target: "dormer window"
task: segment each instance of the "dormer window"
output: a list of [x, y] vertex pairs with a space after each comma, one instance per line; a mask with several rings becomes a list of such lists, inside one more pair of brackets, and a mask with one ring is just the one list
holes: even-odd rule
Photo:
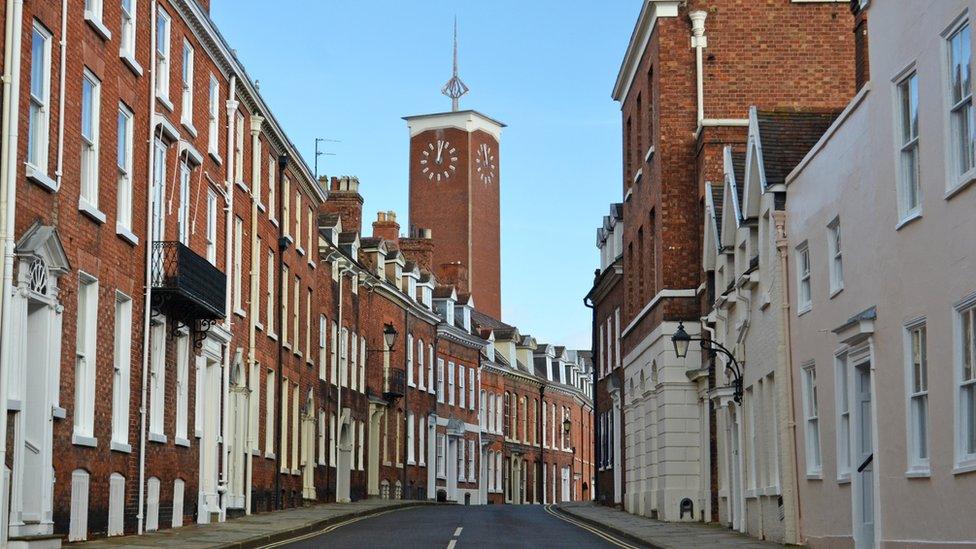
[[407, 276], [407, 287], [406, 292], [408, 296], [412, 299], [416, 300], [418, 296], [417, 291], [417, 283], [416, 279], [412, 276]]
[[432, 309], [432, 289], [428, 286], [424, 286], [422, 289], [422, 301], [424, 305], [430, 309]]

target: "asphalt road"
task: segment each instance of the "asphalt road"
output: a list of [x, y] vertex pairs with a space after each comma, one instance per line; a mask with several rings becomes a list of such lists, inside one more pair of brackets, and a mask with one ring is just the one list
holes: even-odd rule
[[542, 505], [489, 505], [485, 506], [424, 506], [391, 511], [330, 527], [322, 532], [276, 545], [272, 547], [309, 548], [438, 548], [457, 549], [469, 547], [598, 548], [634, 548], [633, 543], [618, 539], [607, 533], [594, 533], [589, 526], [577, 525], [555, 516]]

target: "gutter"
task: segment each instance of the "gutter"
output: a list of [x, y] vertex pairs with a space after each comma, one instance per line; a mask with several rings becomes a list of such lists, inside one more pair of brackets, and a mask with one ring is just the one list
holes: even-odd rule
[[[13, 293], [14, 234], [15, 228], [17, 167], [16, 158], [20, 123], [19, 110], [22, 22], [23, 0], [7, 0], [6, 5], [4, 70], [3, 79], [3, 108], [2, 136], [0, 142], [0, 213], [3, 217], [1, 226], [4, 249], [2, 291], [0, 298], [0, 335], [2, 354], [0, 361], [0, 401], [3, 407], [0, 416], [0, 434], [4, 443], [0, 447], [0, 463], [6, 463], [8, 373], [11, 363], [8, 347], [10, 340], [10, 303]], [[6, 545], [8, 529], [8, 497], [2, 496], [0, 503], [0, 545]], [[9, 494], [8, 475], [0, 473], [0, 494]]]
[[[149, 343], [151, 315], [151, 283], [153, 235], [153, 183], [155, 167], [155, 131], [156, 109], [156, 48], [152, 46], [149, 71], [150, 86], [149, 101], [150, 137], [148, 141], [148, 155], [146, 217], [146, 242], [144, 303], [143, 318], [141, 392], [141, 402], [139, 410], [140, 422], [139, 479], [137, 521], [137, 534], [143, 534], [145, 498], [145, 454], [147, 433], [146, 428], [146, 412], [149, 357]], [[153, 1], [151, 12], [151, 43], [156, 44], [156, 33], [157, 3]]]
[[[226, 106], [228, 117], [227, 135], [226, 184], [227, 191], [225, 221], [225, 272], [228, 281], [232, 281], [235, 275], [233, 271], [233, 233], [234, 157], [233, 152], [238, 102], [236, 100], [236, 74], [230, 76], [230, 89]], [[232, 345], [228, 345], [223, 354], [222, 399], [223, 420], [221, 426], [221, 467], [220, 480], [217, 485], [217, 490], [220, 501], [220, 521], [226, 521], [228, 480], [228, 468], [230, 456], [229, 441], [229, 404], [230, 350]], [[225, 329], [232, 334], [233, 317], [232, 300], [233, 284], [228, 282], [225, 293], [225, 308], [226, 312]]]
[[277, 345], [277, 371], [278, 391], [281, 396], [275, 406], [275, 423], [278, 434], [276, 438], [277, 445], [274, 458], [275, 508], [281, 510], [283, 503], [281, 497], [281, 466], [282, 446], [286, 444], [284, 431], [281, 427], [282, 419], [283, 397], [288, 389], [284, 385], [283, 367], [284, 351], [283, 344], [285, 335], [282, 329], [283, 315], [282, 298], [285, 281], [283, 275], [283, 253], [288, 249], [289, 241], [284, 235], [283, 218], [283, 187], [284, 171], [288, 164], [290, 158], [288, 154], [280, 154], [277, 160], [277, 195], [282, 198], [277, 201], [277, 209], [276, 216], [282, 221], [278, 226], [278, 252], [276, 256], [277, 283], [276, 296], [276, 305], [277, 329], [283, 333], [278, 334]]

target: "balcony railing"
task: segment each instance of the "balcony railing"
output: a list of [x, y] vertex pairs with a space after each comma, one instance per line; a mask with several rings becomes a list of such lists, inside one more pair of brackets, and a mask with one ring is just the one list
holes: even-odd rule
[[225, 274], [185, 245], [177, 241], [157, 241], [152, 243], [152, 303], [154, 308], [166, 314], [171, 315], [188, 324], [196, 320], [210, 321], [226, 317], [225, 296], [227, 280]]
[[386, 400], [392, 400], [398, 398], [403, 397], [405, 390], [405, 371], [402, 369], [391, 369], [389, 372], [389, 377], [383, 395]]

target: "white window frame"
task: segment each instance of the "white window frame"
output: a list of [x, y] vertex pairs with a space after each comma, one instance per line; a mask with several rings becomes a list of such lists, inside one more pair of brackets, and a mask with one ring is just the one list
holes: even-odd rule
[[92, 446], [98, 445], [94, 433], [96, 380], [98, 314], [99, 280], [85, 272], [79, 271], [78, 298], [76, 337], [75, 386], [73, 443]]
[[220, 110], [219, 105], [220, 99], [220, 82], [215, 76], [211, 74], [209, 82], [208, 95], [208, 153], [219, 160], [219, 122]]
[[[955, 352], [957, 365], [954, 369], [955, 391], [955, 462], [954, 473], [976, 471], [976, 413], [967, 417], [967, 410], [976, 409], [976, 293], [969, 296], [955, 307]], [[969, 372], [965, 372], [968, 365]]]
[[83, 15], [86, 22], [105, 40], [110, 40], [112, 35], [108, 28], [104, 25], [103, 18], [103, 0], [85, 0], [84, 5], [84, 10]]
[[[968, 13], [965, 13], [944, 32], [944, 42], [946, 70], [945, 88], [946, 92], [947, 145], [948, 161], [947, 194], [951, 195], [971, 181], [976, 173], [976, 155], [974, 155], [973, 126], [973, 105], [972, 82], [969, 89], [963, 89], [961, 82], [958, 97], [953, 89], [953, 68], [954, 62], [953, 39], [965, 33], [969, 38], [969, 43], [960, 50], [966, 55], [971, 76], [971, 29], [968, 18]], [[958, 139], [959, 134], [970, 136], [963, 142]], [[963, 154], [969, 157], [964, 159]]]
[[[123, 235], [132, 235], [133, 187], [133, 170], [134, 116], [131, 110], [121, 102], [119, 104], [117, 130], [117, 162], [118, 174], [116, 228], [117, 233]], [[134, 239], [134, 235], [129, 238]]]
[[194, 73], [194, 55], [195, 51], [192, 45], [185, 38], [183, 42], [181, 76], [181, 124], [195, 137], [197, 132], [193, 124]]
[[274, 370], [268, 369], [266, 373], [265, 404], [265, 458], [274, 458], [275, 423], [274, 417], [276, 390], [276, 374]]
[[906, 477], [930, 476], [929, 448], [929, 420], [927, 358], [927, 327], [925, 317], [912, 320], [905, 325], [904, 333], [906, 405], [906, 432], [907, 468]]
[[899, 226], [921, 216], [922, 208], [922, 190], [920, 184], [918, 116], [918, 77], [914, 64], [907, 71], [895, 81], [896, 135], [895, 141], [898, 145], [897, 158], [897, 194], [897, 200], [899, 211]]
[[[121, 0], [120, 48], [119, 53], [121, 59], [138, 75], [142, 75], [142, 67], [137, 63], [135, 58], [136, 40], [137, 8], [137, 0]], [[125, 3], [129, 4], [128, 9]]]
[[175, 382], [176, 400], [174, 443], [178, 445], [189, 446], [187, 431], [189, 399], [189, 364], [193, 354], [190, 347], [190, 337], [186, 334], [181, 334], [176, 339], [176, 378]]
[[470, 411], [474, 411], [476, 402], [475, 397], [476, 382], [475, 384], [475, 370], [473, 367], [468, 369], [468, 407]]
[[406, 361], [406, 373], [408, 386], [415, 387], [414, 363], [413, 354], [414, 356], [413, 334], [407, 334], [406, 354], [407, 352]]
[[406, 450], [407, 464], [411, 465], [415, 465], [415, 419], [413, 411], [408, 411], [406, 421], [407, 434], [406, 438], [407, 452]]
[[170, 15], [161, 7], [157, 7], [156, 36], [156, 42], [153, 46], [156, 50], [156, 96], [168, 110], [173, 111], [173, 106], [170, 100], [170, 90], [171, 42], [172, 20]]
[[463, 410], [466, 406], [466, 367], [461, 364], [457, 364], [457, 373], [458, 383], [457, 387], [458, 391], [458, 399], [457, 404]]
[[233, 246], [234, 250], [233, 265], [234, 272], [237, 273], [232, 282], [234, 312], [240, 316], [244, 316], [244, 312], [242, 309], [242, 297], [243, 279], [245, 275], [242, 268], [243, 254], [243, 219], [235, 215], [233, 220], [234, 222], [234, 241]]
[[455, 363], [449, 360], [448, 365], [448, 381], [447, 385], [448, 389], [448, 405], [454, 406], [456, 401], [455, 368]]
[[120, 292], [116, 292], [115, 306], [114, 347], [114, 365], [112, 407], [112, 427], [111, 446], [113, 450], [122, 451], [131, 451], [129, 444], [129, 418], [132, 343], [132, 301], [130, 297]]
[[276, 338], [275, 331], [275, 325], [274, 320], [276, 311], [275, 306], [275, 275], [276, 269], [275, 258], [273, 249], [269, 248], [268, 253], [267, 285], [266, 290], [266, 302], [267, 306], [266, 313], [266, 323], [268, 336], [272, 338]]
[[[32, 25], [31, 46], [31, 61], [30, 82], [28, 92], [29, 100], [27, 166], [27, 176], [53, 190], [57, 190], [56, 182], [47, 175], [49, 166], [51, 92], [52, 48], [53, 36], [40, 22], [35, 20]], [[40, 51], [34, 51], [34, 41], [39, 39]], [[40, 60], [35, 54], [40, 53]]]
[[822, 456], [821, 449], [817, 386], [816, 381], [816, 368], [814, 363], [808, 363], [801, 368], [803, 393], [802, 394], [804, 422], [805, 456], [807, 478], [822, 478]]
[[[166, 320], [163, 318], [150, 326], [150, 343], [149, 396], [150, 400], [149, 413], [149, 440], [153, 442], [166, 442], [166, 437], [164, 433], [165, 409], [165, 388], [167, 332]], [[202, 431], [202, 425], [198, 426]]]
[[217, 222], [218, 206], [217, 208], [218, 197], [216, 193], [213, 189], [208, 189], [207, 193], [206, 214], [206, 235], [205, 233], [207, 259], [211, 264], [216, 266], [217, 256]]
[[[104, 222], [104, 215], [98, 210], [99, 204], [99, 167], [100, 145], [100, 103], [101, 81], [90, 71], [86, 68], [83, 75], [82, 90], [82, 121], [80, 135], [81, 152], [80, 187], [79, 209], [87, 213], [100, 222]], [[89, 113], [91, 127], [86, 132], [84, 112], [87, 106]], [[86, 95], [86, 89], [90, 90]]]
[[812, 265], [809, 246], [806, 240], [795, 248], [796, 265], [797, 287], [797, 297], [798, 303], [797, 310], [797, 314], [801, 315], [812, 309], [812, 284], [811, 275]]
[[850, 378], [850, 367], [846, 351], [835, 354], [835, 408], [836, 424], [835, 428], [836, 442], [837, 482], [849, 482], [851, 477], [852, 458], [851, 451], [851, 418], [849, 382]]
[[179, 201], [177, 212], [178, 240], [185, 245], [189, 245], [190, 231], [190, 191], [192, 168], [187, 159], [181, 159], [179, 163]]
[[445, 364], [443, 359], [438, 357], [437, 360], [437, 402], [442, 404], [445, 403]]
[[328, 331], [328, 320], [326, 316], [320, 314], [319, 319], [319, 335], [318, 339], [319, 357], [319, 379], [323, 381], [327, 381], [328, 359], [326, 347], [327, 347]]
[[836, 295], [844, 289], [842, 245], [842, 235], [839, 217], [830, 222], [827, 227], [828, 231], [827, 238], [828, 252], [828, 256], [830, 263], [829, 275], [830, 289], [830, 296], [832, 297]]

